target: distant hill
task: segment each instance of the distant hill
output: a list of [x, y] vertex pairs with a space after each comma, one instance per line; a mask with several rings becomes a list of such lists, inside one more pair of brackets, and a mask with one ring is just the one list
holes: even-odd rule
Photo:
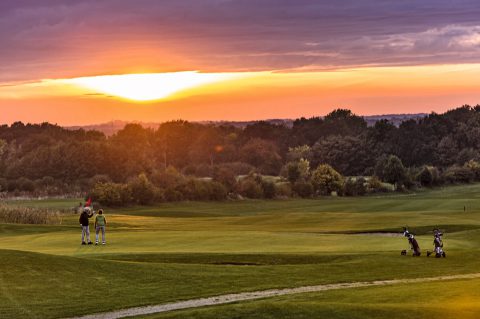
[[[126, 124], [137, 123], [146, 128], [157, 129], [162, 123], [149, 122], [129, 121], [116, 120], [111, 122], [80, 126], [70, 126], [64, 128], [74, 130], [79, 129], [90, 130], [94, 130], [102, 132], [108, 136], [112, 135], [124, 128]], [[412, 119], [417, 120], [429, 115], [426, 113], [419, 113], [415, 114], [390, 114], [380, 115], [362, 116], [370, 127], [380, 120], [388, 120], [396, 126], [398, 126], [404, 121]], [[199, 121], [195, 123], [214, 125], [230, 125], [235, 127], [242, 128], [259, 121], [251, 120], [253, 121]], [[295, 120], [291, 119], [266, 119], [265, 122], [278, 125], [285, 125], [290, 128]]]

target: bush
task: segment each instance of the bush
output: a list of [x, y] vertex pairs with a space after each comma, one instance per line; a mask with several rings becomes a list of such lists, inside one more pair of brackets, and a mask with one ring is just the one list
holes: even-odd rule
[[23, 177], [22, 177], [17, 180], [17, 189], [26, 192], [31, 192], [35, 191], [35, 185], [33, 181], [27, 178]]
[[475, 174], [468, 167], [452, 166], [451, 166], [443, 173], [443, 177], [445, 181], [452, 184], [459, 183], [469, 183], [473, 181], [475, 177]]
[[230, 191], [234, 190], [236, 183], [236, 178], [235, 174], [233, 170], [227, 167], [217, 167], [214, 172], [214, 181], [218, 182], [225, 186], [228, 191]]
[[384, 184], [383, 184], [377, 176], [372, 176], [372, 177], [368, 179], [366, 191], [369, 193], [387, 192], [392, 191]]
[[261, 185], [262, 185], [263, 196], [266, 198], [270, 199], [274, 198], [276, 194], [275, 185], [273, 182], [266, 181], [262, 181]]
[[238, 193], [243, 196], [249, 198], [261, 198], [264, 196], [263, 191], [263, 189], [260, 183], [254, 179], [249, 177], [247, 177], [240, 181], [238, 185]]
[[375, 167], [375, 175], [385, 182], [399, 185], [406, 181], [406, 170], [402, 162], [398, 157], [394, 155], [387, 156], [389, 157], [384, 156], [379, 159]]
[[433, 176], [431, 171], [425, 166], [418, 174], [416, 178], [417, 181], [423, 186], [432, 186], [433, 182]]
[[365, 178], [361, 177], [350, 177], [346, 179], [344, 187], [344, 194], [348, 196], [364, 196], [367, 191], [366, 181]]
[[159, 188], [155, 188], [154, 198], [154, 202], [157, 203], [165, 202], [166, 200], [165, 196], [165, 192], [164, 190]]
[[227, 188], [222, 184], [218, 182], [214, 181], [210, 182], [210, 200], [218, 201], [226, 199], [228, 194]]
[[276, 196], [284, 198], [288, 197], [287, 198], [292, 196], [292, 188], [290, 183], [288, 182], [282, 182], [280, 183], [276, 183], [275, 186], [275, 190]]
[[6, 192], [8, 189], [8, 182], [6, 178], [0, 178], [0, 192]]
[[[44, 187], [54, 187], [55, 185], [55, 179], [53, 177], [49, 176], [44, 176], [40, 181], [41, 185]], [[93, 183], [92, 185], [94, 185]]]
[[333, 192], [341, 193], [343, 189], [343, 177], [335, 170], [331, 166], [327, 164], [321, 164], [315, 170], [312, 174], [312, 184], [316, 193], [323, 195], [329, 195]]
[[130, 190], [133, 201], [142, 205], [150, 204], [154, 202], [156, 190], [155, 186], [150, 182], [145, 174], [140, 174], [139, 176], [133, 179], [128, 183], [128, 187]]
[[209, 182], [203, 181], [193, 178], [189, 178], [186, 182], [181, 184], [176, 187], [176, 190], [182, 193], [184, 199], [189, 200], [209, 200], [210, 198]]
[[283, 166], [280, 174], [286, 178], [289, 182], [293, 184], [294, 183], [301, 177], [301, 173], [297, 162], [288, 162], [287, 164]]
[[477, 182], [478, 181], [480, 180], [480, 163], [476, 161], [472, 160], [469, 160], [465, 165], [466, 168], [470, 169], [474, 176], [474, 178]]
[[182, 201], [184, 198], [182, 193], [177, 190], [173, 187], [167, 187], [164, 192], [164, 196], [166, 201], [171, 202]]
[[13, 192], [18, 189], [18, 185], [16, 180], [9, 180], [7, 184], [7, 191], [9, 192]]
[[314, 192], [313, 184], [307, 181], [301, 180], [294, 183], [292, 188], [295, 193], [299, 196], [303, 198], [308, 198], [312, 196]]
[[172, 187], [174, 187], [181, 183], [185, 182], [185, 177], [174, 168], [175, 167], [170, 166], [166, 168], [168, 169], [153, 172], [150, 176], [150, 180], [154, 186], [166, 189]]
[[123, 184], [109, 183], [97, 183], [89, 193], [89, 197], [103, 205], [108, 206], [121, 206], [129, 204], [132, 202], [132, 198], [130, 190], [127, 185]]

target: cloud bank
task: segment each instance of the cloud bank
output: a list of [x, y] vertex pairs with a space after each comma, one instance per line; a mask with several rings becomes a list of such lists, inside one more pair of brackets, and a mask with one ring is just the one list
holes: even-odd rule
[[25, 81], [46, 78], [61, 78], [85, 75], [196, 70], [208, 72], [282, 70], [323, 70], [367, 66], [442, 64], [456, 64], [476, 62], [480, 59], [480, 5], [478, 1], [458, 0], [404, 0], [346, 0], [339, 2], [311, 0], [121, 0], [82, 1], [58, 0], [7, 0], [0, 2], [0, 82]]

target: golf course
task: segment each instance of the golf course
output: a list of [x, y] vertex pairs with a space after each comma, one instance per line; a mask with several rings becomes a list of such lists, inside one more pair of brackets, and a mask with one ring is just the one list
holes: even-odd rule
[[[59, 200], [7, 200], [6, 205], [62, 209], [62, 223], [54, 225], [0, 224], [0, 318], [68, 318], [145, 306], [157, 305], [230, 294], [332, 284], [399, 280], [391, 284], [289, 294], [203, 307], [199, 307], [140, 316], [138, 318], [451, 318], [478, 318], [480, 314], [480, 278], [468, 278], [405, 282], [400, 280], [474, 274], [480, 273], [480, 185], [455, 186], [405, 193], [357, 197], [327, 197], [318, 199], [254, 200], [216, 202], [185, 202], [113, 209], [104, 207], [107, 223], [107, 245], [82, 245], [78, 214], [69, 211], [83, 199]], [[426, 251], [434, 248], [432, 230], [437, 227], [443, 230], [446, 258], [426, 257]], [[421, 257], [412, 257], [407, 240], [401, 233], [405, 225], [415, 234], [422, 251]], [[408, 256], [401, 256], [400, 251], [408, 249]], [[91, 224], [92, 242], [95, 235]]]

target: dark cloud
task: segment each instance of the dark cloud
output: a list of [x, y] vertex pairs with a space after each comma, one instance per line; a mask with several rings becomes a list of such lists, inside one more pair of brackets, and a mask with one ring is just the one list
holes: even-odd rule
[[369, 65], [408, 65], [436, 63], [462, 63], [478, 61], [480, 50], [480, 5], [479, 1], [423, 0], [354, 0], [332, 1], [306, 0], [128, 0], [79, 1], [51, 0], [0, 0], [0, 81], [24, 80], [40, 78], [126, 72], [141, 70], [158, 71], [186, 70], [223, 71], [289, 69], [325, 69]]

